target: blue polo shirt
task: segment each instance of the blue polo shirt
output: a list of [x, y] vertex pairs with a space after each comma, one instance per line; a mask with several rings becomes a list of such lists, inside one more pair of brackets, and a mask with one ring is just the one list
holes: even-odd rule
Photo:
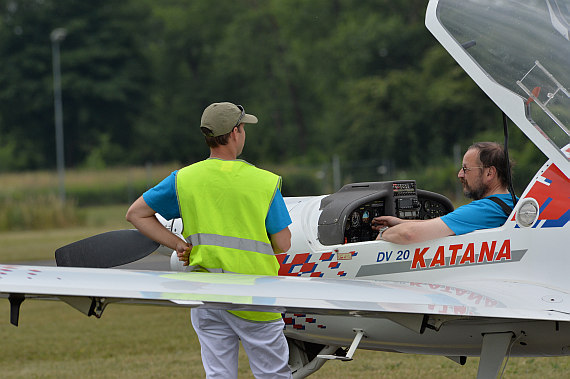
[[[143, 193], [143, 199], [152, 209], [163, 217], [168, 220], [181, 217], [180, 214], [178, 200], [176, 190], [176, 175], [178, 171], [176, 170], [154, 187]], [[265, 220], [266, 231], [270, 234], [275, 234], [283, 229], [292, 223], [290, 216], [284, 202], [281, 192], [277, 189]]]
[[479, 200], [475, 200], [469, 204], [464, 205], [449, 213], [441, 217], [442, 221], [457, 235], [468, 233], [475, 230], [499, 227], [505, 223], [508, 217], [500, 206], [488, 198], [494, 196], [505, 202], [508, 206], [513, 207], [512, 195], [508, 194], [500, 194], [498, 195], [492, 195]]

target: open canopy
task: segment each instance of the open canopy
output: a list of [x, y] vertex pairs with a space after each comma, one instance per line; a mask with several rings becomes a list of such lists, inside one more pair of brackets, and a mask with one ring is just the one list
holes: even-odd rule
[[570, 0], [440, 0], [429, 3], [426, 26], [473, 79], [517, 125], [566, 175], [570, 177], [570, 94], [568, 88], [570, 84], [570, 41], [569, 37], [570, 19]]

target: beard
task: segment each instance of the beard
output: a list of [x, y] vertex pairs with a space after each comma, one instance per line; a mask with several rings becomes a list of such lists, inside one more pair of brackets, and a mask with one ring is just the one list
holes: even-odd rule
[[483, 184], [481, 183], [477, 186], [470, 186], [464, 179], [460, 179], [463, 186], [463, 190], [464, 194], [466, 197], [474, 200], [478, 200], [483, 198], [485, 193], [486, 193], [488, 188]]

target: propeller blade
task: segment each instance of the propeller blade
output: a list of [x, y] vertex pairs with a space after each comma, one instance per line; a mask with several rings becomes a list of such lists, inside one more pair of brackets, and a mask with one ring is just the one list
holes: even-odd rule
[[118, 266], [136, 261], [147, 256], [156, 250], [161, 245], [150, 239], [135, 229], [129, 230], [120, 230], [107, 232], [80, 240], [59, 248], [55, 252], [55, 258], [57, 266], [74, 267], [107, 268]]

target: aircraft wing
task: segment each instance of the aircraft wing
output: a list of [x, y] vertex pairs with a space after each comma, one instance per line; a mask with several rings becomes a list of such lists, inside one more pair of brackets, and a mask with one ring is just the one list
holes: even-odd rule
[[136, 271], [113, 269], [72, 268], [6, 265], [0, 265], [0, 297], [9, 298], [12, 305], [12, 322], [17, 321], [17, 309], [24, 298], [62, 300], [89, 315], [99, 316], [107, 304], [115, 302], [138, 304], [150, 304], [176, 306], [255, 310], [377, 317], [383, 317], [386, 313], [437, 314], [460, 314], [470, 317], [482, 317], [570, 321], [570, 308], [559, 308], [563, 304], [570, 304], [570, 296], [560, 291], [548, 290], [548, 298], [532, 299], [531, 293], [544, 294], [544, 289], [531, 284], [513, 283], [488, 283], [484, 291], [479, 283], [466, 283], [462, 287], [431, 283], [290, 277], [277, 277], [248, 275], [175, 272]]

